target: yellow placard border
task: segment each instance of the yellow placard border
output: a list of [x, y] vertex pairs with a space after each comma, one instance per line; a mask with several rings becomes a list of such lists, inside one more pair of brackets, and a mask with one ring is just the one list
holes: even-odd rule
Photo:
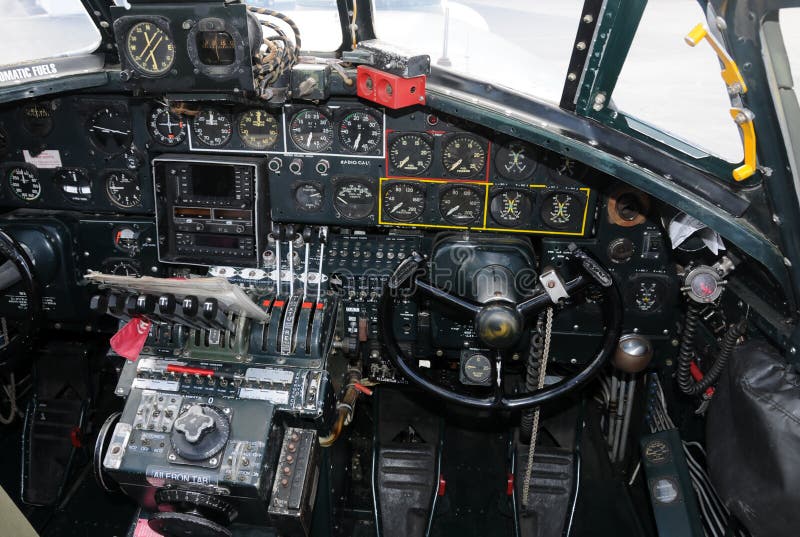
[[[576, 189], [586, 193], [586, 200], [581, 228], [578, 232], [547, 230], [535, 230], [512, 228], [501, 228], [487, 227], [489, 212], [489, 196], [491, 188], [495, 183], [480, 181], [452, 181], [441, 179], [424, 179], [400, 177], [395, 178], [379, 177], [378, 206], [378, 225], [401, 227], [409, 227], [429, 229], [487, 231], [566, 236], [583, 236], [586, 230], [591, 192], [590, 187], [583, 187]], [[383, 188], [384, 182], [390, 181], [458, 185], [462, 184], [483, 187], [485, 189], [482, 226], [461, 226], [437, 224], [398, 222], [392, 221], [384, 221], [382, 217]], [[548, 188], [546, 184], [519, 185], [531, 188]]]

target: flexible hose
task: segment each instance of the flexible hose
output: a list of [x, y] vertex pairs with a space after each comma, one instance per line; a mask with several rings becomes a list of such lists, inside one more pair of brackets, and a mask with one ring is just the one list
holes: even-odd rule
[[329, 434], [327, 436], [319, 438], [319, 444], [323, 447], [328, 447], [334, 444], [339, 437], [342, 431], [352, 418], [356, 402], [361, 392], [356, 388], [356, 384], [361, 382], [362, 377], [361, 372], [361, 363], [359, 362], [354, 366], [350, 367], [348, 371], [348, 376], [344, 394], [341, 400], [337, 405], [337, 410], [338, 414]]
[[729, 326], [723, 338], [718, 355], [713, 365], [700, 381], [695, 381], [691, 375], [691, 363], [694, 356], [694, 341], [698, 325], [700, 321], [699, 309], [697, 305], [692, 304], [688, 308], [678, 356], [678, 366], [677, 379], [680, 390], [685, 394], [695, 396], [700, 394], [717, 382], [729, 359], [738, 339], [744, 334], [746, 326], [745, 322], [734, 323]]
[[[527, 393], [536, 390], [538, 386], [539, 370], [544, 347], [544, 330], [543, 315], [540, 315], [535, 328], [532, 333], [526, 368], [525, 386]], [[520, 426], [520, 434], [522, 442], [528, 442], [531, 437], [532, 433], [534, 417], [534, 409], [528, 409], [522, 412]]]

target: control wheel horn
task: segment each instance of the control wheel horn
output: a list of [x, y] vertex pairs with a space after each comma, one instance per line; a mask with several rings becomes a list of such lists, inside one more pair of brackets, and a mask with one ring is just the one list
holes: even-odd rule
[[[473, 408], [505, 410], [530, 408], [564, 396], [580, 388], [596, 374], [615, 350], [622, 320], [622, 301], [609, 273], [588, 254], [571, 244], [568, 260], [580, 265], [580, 274], [566, 281], [554, 269], [542, 274], [533, 296], [518, 302], [506, 300], [489, 300], [482, 303], [452, 294], [419, 277], [424, 264], [423, 257], [416, 253], [402, 263], [389, 279], [381, 301], [379, 320], [379, 328], [390, 358], [394, 365], [409, 381], [425, 391], [448, 401]], [[604, 297], [602, 304], [605, 330], [602, 342], [591, 361], [578, 373], [536, 391], [515, 395], [506, 395], [502, 371], [503, 353], [518, 342], [526, 329], [542, 310], [592, 283], [597, 284], [603, 289]], [[494, 394], [484, 397], [463, 394], [435, 383], [409, 363], [413, 360], [401, 350], [393, 331], [395, 295], [403, 286], [411, 289], [413, 299], [427, 299], [441, 307], [451, 318], [472, 322], [479, 340], [485, 346], [493, 351], [492, 376], [494, 380]], [[428, 362], [435, 363], [435, 357], [427, 357]]]
[[150, 528], [163, 535], [170, 537], [175, 536], [228, 537], [232, 535], [227, 526], [237, 517], [237, 512], [231, 504], [215, 496], [195, 491], [163, 488], [156, 491], [155, 500], [161, 511], [153, 516], [149, 521]]

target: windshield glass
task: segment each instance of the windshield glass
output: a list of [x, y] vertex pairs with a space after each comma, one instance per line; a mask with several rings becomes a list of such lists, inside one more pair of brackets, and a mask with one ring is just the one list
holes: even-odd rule
[[330, 52], [338, 49], [342, 42], [341, 28], [336, 0], [246, 0], [247, 5], [254, 7], [280, 11], [294, 21], [300, 30], [301, 34], [302, 47], [304, 51]]
[[375, 0], [375, 28], [378, 38], [399, 45], [416, 53], [429, 54], [433, 65], [450, 69], [556, 103], [560, 101], [562, 91], [584, 0], [464, 0], [460, 1], [436, 0]]
[[694, 26], [701, 22], [706, 24], [704, 13], [696, 0], [649, 0], [612, 97], [613, 107], [646, 123], [631, 124], [633, 129], [657, 138], [648, 124], [731, 162], [739, 162], [743, 155], [739, 129], [732, 120], [729, 112], [731, 104], [726, 87], [720, 75], [720, 63], [709, 45], [703, 41], [693, 48], [684, 43], [684, 38]]
[[794, 89], [799, 100], [800, 98], [800, 8], [789, 8], [781, 10], [780, 15], [780, 23], [787, 55], [789, 62], [794, 84]]
[[0, 34], [2, 38], [2, 47], [0, 47], [0, 65], [12, 65], [29, 61], [66, 56], [71, 56], [94, 52], [100, 44], [101, 37], [96, 27], [79, 0], [0, 0]]

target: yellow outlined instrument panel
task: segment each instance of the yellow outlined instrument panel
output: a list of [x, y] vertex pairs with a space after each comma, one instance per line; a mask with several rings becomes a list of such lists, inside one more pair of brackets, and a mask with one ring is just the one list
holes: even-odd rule
[[433, 229], [490, 231], [568, 236], [584, 236], [588, 230], [593, 195], [590, 188], [559, 186], [535, 183], [527, 184], [512, 184], [477, 181], [416, 178], [391, 178], [381, 177], [379, 181], [378, 204], [378, 224], [395, 227], [411, 227]]

